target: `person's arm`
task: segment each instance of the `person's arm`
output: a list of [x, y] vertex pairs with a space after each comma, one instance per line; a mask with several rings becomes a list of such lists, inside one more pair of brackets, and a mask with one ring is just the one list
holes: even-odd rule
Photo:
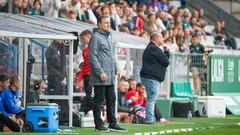
[[170, 63], [167, 55], [163, 53], [160, 49], [161, 48], [153, 50], [154, 51], [154, 55], [155, 55], [159, 62], [160, 63], [165, 67], [167, 67]]
[[10, 117], [11, 115], [4, 110], [2, 110], [1, 113], [5, 116]]
[[92, 70], [91, 68], [91, 72], [93, 72], [97, 75], [100, 76], [103, 72], [104, 74], [104, 72], [97, 57], [98, 57], [99, 47], [99, 40], [97, 36], [95, 35], [94, 34], [90, 41], [89, 46], [89, 60]]
[[13, 95], [12, 97], [11, 94], [12, 93], [6, 92], [4, 94], [5, 98], [4, 99], [4, 104], [5, 108], [9, 110], [10, 112], [8, 113], [16, 114], [20, 113], [22, 110], [22, 108], [20, 107], [16, 107], [13, 99]]
[[125, 106], [121, 106], [118, 101], [118, 109], [117, 107], [119, 113], [120, 112], [125, 112], [130, 113], [131, 111], [131, 109]]

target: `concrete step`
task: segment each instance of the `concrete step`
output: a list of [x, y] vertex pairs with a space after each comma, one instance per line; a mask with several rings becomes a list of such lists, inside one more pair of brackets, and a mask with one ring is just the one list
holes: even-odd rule
[[231, 13], [231, 3], [229, 1], [221, 0], [212, 0], [212, 2], [216, 4], [218, 6], [226, 11], [226, 12]]
[[240, 13], [233, 13], [235, 14], [231, 14], [239, 20], [240, 20]]
[[232, 5], [232, 11], [230, 12], [234, 13], [237, 12], [235, 13], [240, 13], [240, 3], [236, 2], [233, 2]]

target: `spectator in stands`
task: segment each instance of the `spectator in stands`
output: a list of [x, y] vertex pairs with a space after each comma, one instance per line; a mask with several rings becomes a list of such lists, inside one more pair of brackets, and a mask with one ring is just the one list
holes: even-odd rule
[[182, 26], [182, 20], [180, 15], [176, 15], [174, 19], [174, 26], [175, 28], [182, 29], [183, 24]]
[[171, 6], [168, 11], [170, 18], [174, 18], [175, 14], [176, 16], [177, 11], [177, 7], [175, 6]]
[[82, 2], [84, 3], [81, 3], [81, 7], [78, 14], [78, 20], [79, 20], [83, 22], [87, 22], [89, 20], [88, 11], [87, 13], [88, 5], [86, 2], [86, 1], [83, 0]]
[[157, 23], [158, 31], [160, 32], [164, 30], [166, 30], [167, 19], [167, 15], [165, 11], [160, 11], [157, 15]]
[[60, 7], [61, 9], [61, 0], [42, 0], [42, 10], [45, 14], [45, 16], [49, 17], [53, 17], [58, 18]]
[[142, 31], [143, 33], [144, 20], [145, 16], [143, 7], [141, 6], [142, 7], [138, 7], [137, 11], [137, 15], [135, 20], [134, 21], [134, 28], [138, 28], [141, 34]]
[[33, 8], [34, 2], [34, 0], [29, 0], [29, 5], [30, 9]]
[[194, 10], [193, 9], [191, 18], [194, 18], [199, 19], [199, 14], [198, 10]]
[[159, 0], [152, 0], [151, 4], [152, 2], [152, 6], [155, 13], [156, 11], [156, 14], [159, 10], [159, 6], [158, 5], [160, 4]]
[[33, 91], [30, 92], [30, 101], [28, 102], [33, 103], [39, 103], [40, 101], [40, 95], [44, 95], [46, 87], [46, 82], [43, 80], [35, 80], [33, 84]]
[[157, 120], [154, 116], [154, 108], [158, 94], [159, 89], [160, 87], [160, 83], [164, 80], [167, 66], [169, 65], [169, 59], [168, 61], [169, 53], [167, 50], [162, 51], [159, 47], [163, 44], [163, 39], [161, 33], [157, 32], [154, 33], [150, 35], [150, 42], [144, 51], [142, 61], [143, 61], [143, 65], [140, 73], [142, 82], [146, 88], [147, 95], [146, 112], [146, 124], [152, 124]]
[[191, 28], [190, 17], [188, 15], [184, 15], [184, 19], [182, 25], [183, 30], [185, 28]]
[[217, 21], [214, 26], [214, 28], [212, 32], [212, 34], [214, 37], [214, 44], [217, 45], [225, 45], [225, 41], [227, 38], [223, 30], [222, 31], [221, 23], [218, 21]]
[[167, 44], [163, 46], [167, 47], [167, 49], [171, 52], [178, 52], [179, 50], [179, 48], [177, 44], [176, 43], [176, 39], [175, 35], [177, 34], [176, 31], [177, 33], [177, 29], [175, 29], [175, 33], [173, 33], [173, 30], [169, 30], [168, 33], [168, 37], [165, 41], [165, 44]]
[[184, 30], [184, 34], [182, 38], [181, 39], [181, 45], [179, 47], [180, 52], [190, 53], [189, 52], [189, 47], [191, 43], [191, 35], [190, 28], [185, 28]]
[[28, 14], [33, 16], [34, 15], [40, 16], [44, 16], [44, 12], [41, 10], [41, 6], [42, 6], [41, 0], [34, 0], [33, 7], [29, 12]]
[[6, 110], [4, 106], [4, 101], [5, 97], [4, 94], [5, 88], [6, 90], [9, 86], [9, 78], [5, 75], [0, 75], [0, 132], [9, 131], [9, 130], [15, 132], [19, 132], [20, 130], [20, 126], [24, 125], [23, 124], [23, 121], [20, 119], [16, 119], [15, 116], [10, 114], [6, 112]]
[[201, 7], [199, 10], [198, 8], [199, 16], [200, 18], [204, 18], [204, 11]]
[[192, 44], [190, 45], [191, 61], [190, 68], [191, 66], [191, 71], [193, 75], [193, 83], [195, 94], [200, 94], [200, 85], [201, 87], [200, 80], [199, 75], [200, 75], [204, 66], [203, 55], [205, 51], [205, 50], [204, 46], [199, 43], [199, 37], [197, 35], [193, 35], [192, 40]]
[[48, 84], [48, 88], [46, 92], [46, 94], [55, 95], [62, 95], [66, 94], [65, 88], [66, 82], [65, 73], [66, 75], [66, 54], [67, 50], [66, 45], [64, 45], [62, 40], [54, 40], [50, 46], [47, 49], [45, 53], [46, 58], [48, 75], [47, 80]]
[[1, 0], [0, 3], [0, 12], [6, 12], [7, 14], [8, 10], [8, 1], [6, 0]]
[[13, 0], [12, 3], [12, 13], [15, 14], [20, 14], [21, 12], [21, 6], [20, 8], [21, 4], [19, 3], [23, 1], [21, 0]]
[[[81, 0], [81, 9], [79, 15], [78, 15], [80, 20], [88, 23], [96, 25], [97, 23], [97, 19], [93, 12], [93, 10], [88, 3], [87, 0]], [[96, 1], [95, 2], [97, 5]]]
[[132, 16], [135, 17], [137, 16], [137, 2], [134, 2], [131, 6], [132, 12]]
[[132, 32], [132, 34], [136, 36], [140, 36], [141, 33], [139, 29], [138, 28], [134, 28]]
[[75, 11], [71, 10], [70, 10], [68, 14], [68, 18], [73, 21], [77, 21], [77, 13]]
[[139, 35], [139, 36], [148, 40], [149, 40], [149, 33], [145, 31], [143, 32]]
[[236, 42], [234, 37], [230, 37], [230, 36], [227, 31], [225, 27], [225, 21], [223, 20], [220, 21], [221, 25], [221, 29], [224, 34], [225, 34], [227, 39], [226, 38], [225, 43], [228, 47], [230, 50], [230, 48], [235, 49], [237, 48]]
[[176, 37], [176, 43], [179, 47], [179, 51], [182, 51], [180, 49], [182, 42], [183, 31], [181, 27], [176, 29], [178, 30], [178, 31], [175, 37]]
[[150, 4], [148, 7], [147, 5], [147, 8], [145, 12], [146, 16], [147, 15], [154, 12], [155, 13], [153, 8]]
[[22, 3], [22, 5], [21, 14], [28, 15], [29, 9], [30, 11], [29, 0], [23, 0]]
[[204, 36], [205, 39], [206, 35], [206, 32], [204, 31], [205, 30], [200, 27], [199, 26], [198, 22], [196, 17], [191, 17], [191, 21], [189, 22], [191, 22], [192, 30], [193, 34], [199, 34], [201, 37], [200, 36], [200, 40], [202, 36]]
[[128, 91], [127, 84], [128, 83], [125, 78], [121, 78], [118, 83], [118, 108], [117, 106], [118, 110], [118, 117], [119, 121], [122, 121], [126, 123], [130, 123], [131, 121], [131, 117], [130, 115], [133, 108], [128, 107], [125, 97], [125, 93]]
[[158, 6], [158, 8], [161, 12], [161, 10], [168, 11], [169, 7], [169, 5], [168, 0], [161, 0], [161, 1]]
[[[126, 129], [120, 128], [118, 124], [117, 126], [117, 121], [115, 115], [115, 111], [114, 113], [115, 108], [116, 94], [114, 90], [115, 74], [117, 74], [119, 79], [120, 78], [120, 74], [117, 65], [114, 54], [114, 48], [111, 36], [110, 29], [110, 20], [109, 16], [105, 15], [104, 15], [99, 18], [98, 23], [98, 29], [93, 35], [90, 41], [89, 46], [90, 46], [89, 51], [90, 72], [90, 81], [94, 88], [94, 93], [95, 95], [93, 99], [93, 110], [95, 126], [95, 129], [99, 131], [105, 131], [105, 132], [110, 130], [117, 131], [122, 131], [122, 132], [126, 131]], [[107, 111], [107, 118], [109, 122], [109, 127], [107, 128], [105, 127], [100, 115], [100, 108], [104, 100], [104, 98], [106, 99]]]
[[111, 28], [114, 30], [119, 31], [119, 27], [122, 23], [121, 24], [121, 20], [118, 14], [117, 15], [116, 4], [112, 3], [110, 3], [109, 6], [110, 15], [111, 23]]
[[109, 7], [108, 5], [103, 5], [105, 6], [102, 6], [100, 10], [101, 10], [99, 17], [98, 15], [97, 18], [99, 18], [101, 16], [105, 15], [109, 15], [110, 14]]
[[4, 92], [4, 106], [6, 110], [7, 113], [11, 114], [15, 114], [19, 116], [20, 116], [23, 111], [23, 108], [21, 106], [20, 96], [19, 92], [20, 84], [21, 80], [20, 82], [20, 77], [17, 75], [13, 75], [12, 77], [11, 75], [10, 81], [10, 85]]
[[84, 60], [81, 67], [80, 73], [77, 77], [77, 81], [80, 82], [80, 87], [82, 87], [83, 85], [86, 95], [85, 99], [82, 104], [83, 105], [84, 113], [87, 114], [91, 109], [92, 111], [93, 100], [92, 95], [93, 91], [93, 87], [91, 86], [89, 77], [90, 73], [90, 64], [88, 58], [89, 54], [89, 50], [88, 45], [92, 35], [92, 32], [89, 30], [84, 30], [80, 35], [81, 38], [85, 47], [82, 54]]
[[158, 31], [158, 29], [156, 19], [156, 14], [154, 13], [150, 13], [147, 17], [146, 23], [145, 21], [144, 24], [144, 29], [150, 34], [154, 32]]
[[79, 1], [80, 0], [65, 0], [67, 1], [63, 1], [61, 6], [60, 13], [60, 17], [66, 18], [68, 15], [69, 11], [71, 11], [71, 10], [77, 13], [80, 11], [81, 5]]

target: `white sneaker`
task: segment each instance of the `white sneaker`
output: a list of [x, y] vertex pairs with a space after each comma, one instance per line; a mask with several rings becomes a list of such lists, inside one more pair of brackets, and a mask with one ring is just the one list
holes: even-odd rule
[[164, 118], [161, 118], [160, 121], [162, 123], [166, 122], [168, 121]]

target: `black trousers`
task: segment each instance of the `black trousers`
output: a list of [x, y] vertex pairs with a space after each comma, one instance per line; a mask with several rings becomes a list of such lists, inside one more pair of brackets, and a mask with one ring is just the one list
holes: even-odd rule
[[86, 95], [86, 96], [83, 102], [84, 110], [83, 110], [85, 114], [89, 111], [92, 110], [93, 106], [93, 99], [92, 95], [93, 91], [93, 87], [90, 85], [90, 81], [89, 76], [84, 76], [84, 88]]
[[94, 118], [95, 128], [102, 127], [104, 124], [103, 120], [101, 118], [101, 107], [104, 101], [104, 99], [106, 100], [107, 114], [107, 118], [109, 122], [109, 126], [116, 126], [117, 122], [115, 114], [115, 108], [116, 94], [114, 90], [114, 85], [109, 85], [107, 86], [101, 85], [99, 86], [94, 86], [94, 93], [95, 95], [93, 99], [93, 110]]
[[3, 130], [3, 125], [7, 126], [11, 131], [15, 132], [19, 132], [20, 130], [20, 126], [15, 122], [8, 117], [0, 113], [0, 132], [4, 131]]

